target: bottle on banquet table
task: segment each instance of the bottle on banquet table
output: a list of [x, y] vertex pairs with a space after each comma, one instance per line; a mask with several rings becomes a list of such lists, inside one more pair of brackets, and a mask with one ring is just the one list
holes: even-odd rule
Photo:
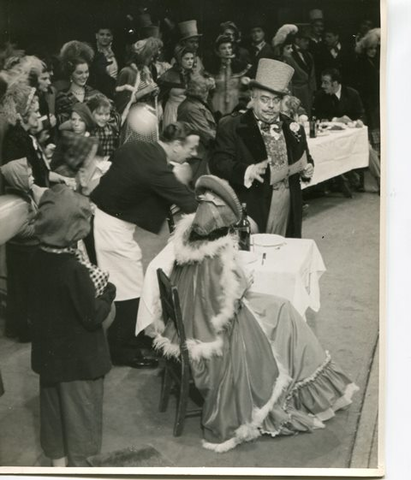
[[313, 114], [309, 123], [310, 131], [309, 129], [309, 134], [310, 138], [316, 138], [317, 132], [317, 120], [315, 115]]
[[251, 228], [250, 223], [247, 217], [246, 205], [244, 202], [242, 205], [242, 217], [240, 221], [235, 225], [235, 230], [237, 231], [239, 242], [239, 246], [240, 250], [250, 251], [250, 242]]

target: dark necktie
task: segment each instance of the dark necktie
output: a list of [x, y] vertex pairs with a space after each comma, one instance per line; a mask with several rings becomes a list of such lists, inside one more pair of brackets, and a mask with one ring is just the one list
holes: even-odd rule
[[267, 133], [270, 134], [273, 129], [278, 135], [281, 131], [282, 124], [281, 120], [276, 120], [275, 122], [269, 123], [263, 121], [259, 121], [259, 124], [262, 131]]

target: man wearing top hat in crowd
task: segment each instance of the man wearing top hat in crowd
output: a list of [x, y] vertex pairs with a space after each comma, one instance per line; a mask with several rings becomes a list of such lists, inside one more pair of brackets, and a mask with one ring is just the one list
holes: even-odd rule
[[[191, 49], [195, 52], [195, 55], [193, 71], [193, 76], [197, 74], [201, 74], [204, 69], [202, 61], [198, 54], [199, 44], [199, 40], [202, 35], [198, 33], [197, 24], [197, 20], [190, 20], [179, 23], [178, 26], [181, 36], [179, 42], [180, 45], [189, 47]], [[174, 64], [175, 62], [174, 58], [171, 63]]]
[[302, 199], [300, 181], [309, 181], [313, 174], [313, 162], [309, 154], [304, 129], [297, 123], [280, 113], [282, 99], [288, 92], [288, 86], [294, 72], [293, 68], [282, 62], [270, 59], [260, 59], [258, 66], [256, 79], [251, 81], [252, 95], [251, 108], [244, 113], [235, 113], [222, 119], [218, 127], [214, 152], [210, 162], [210, 172], [228, 180], [242, 202], [247, 204], [247, 210], [254, 231], [278, 234], [289, 237], [300, 238], [302, 227]]

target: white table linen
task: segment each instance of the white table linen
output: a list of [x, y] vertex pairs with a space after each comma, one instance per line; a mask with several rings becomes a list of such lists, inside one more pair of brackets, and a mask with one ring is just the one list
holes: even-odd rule
[[368, 167], [369, 161], [369, 151], [368, 130], [365, 126], [361, 128], [349, 128], [339, 131], [331, 131], [326, 135], [307, 139], [309, 150], [315, 165], [313, 177], [309, 183], [301, 182], [301, 187], [306, 188], [342, 174], [354, 169]]
[[[285, 238], [285, 244], [280, 247], [266, 247], [262, 250], [259, 248], [249, 254], [251, 261], [244, 260], [243, 251], [240, 260], [247, 274], [253, 275], [254, 280], [251, 287], [251, 291], [276, 295], [288, 299], [303, 317], [308, 307], [317, 312], [320, 307], [320, 296], [319, 279], [326, 269], [321, 255], [314, 240], [306, 239], [291, 239]], [[151, 324], [156, 320], [161, 318], [161, 308], [157, 278], [157, 269], [161, 267], [168, 276], [171, 272], [174, 262], [174, 246], [171, 241], [152, 261], [149, 265], [146, 272], [139, 307], [136, 326], [136, 335], [146, 328], [146, 334], [150, 334]], [[262, 252], [267, 253], [262, 265]]]

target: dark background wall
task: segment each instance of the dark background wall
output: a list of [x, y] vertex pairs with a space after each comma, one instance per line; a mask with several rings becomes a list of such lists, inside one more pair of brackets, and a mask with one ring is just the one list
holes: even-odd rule
[[124, 42], [125, 30], [125, 19], [127, 12], [136, 15], [140, 8], [147, 7], [154, 18], [160, 19], [167, 15], [179, 21], [197, 18], [200, 32], [206, 34], [202, 45], [207, 47], [207, 41], [211, 42], [215, 38], [219, 23], [230, 19], [236, 22], [244, 32], [255, 17], [262, 17], [266, 24], [268, 36], [271, 40], [278, 27], [286, 23], [308, 23], [308, 11], [313, 8], [319, 8], [323, 10], [326, 21], [337, 24], [341, 27], [342, 35], [347, 39], [356, 32], [360, 22], [364, 17], [371, 18], [379, 27], [380, 5], [379, 0], [0, 0], [0, 41], [10, 40], [17, 41], [18, 45], [23, 48], [42, 46], [51, 52], [57, 52], [63, 43], [72, 39], [93, 41], [93, 31], [101, 20], [110, 22], [114, 28], [118, 47]]

